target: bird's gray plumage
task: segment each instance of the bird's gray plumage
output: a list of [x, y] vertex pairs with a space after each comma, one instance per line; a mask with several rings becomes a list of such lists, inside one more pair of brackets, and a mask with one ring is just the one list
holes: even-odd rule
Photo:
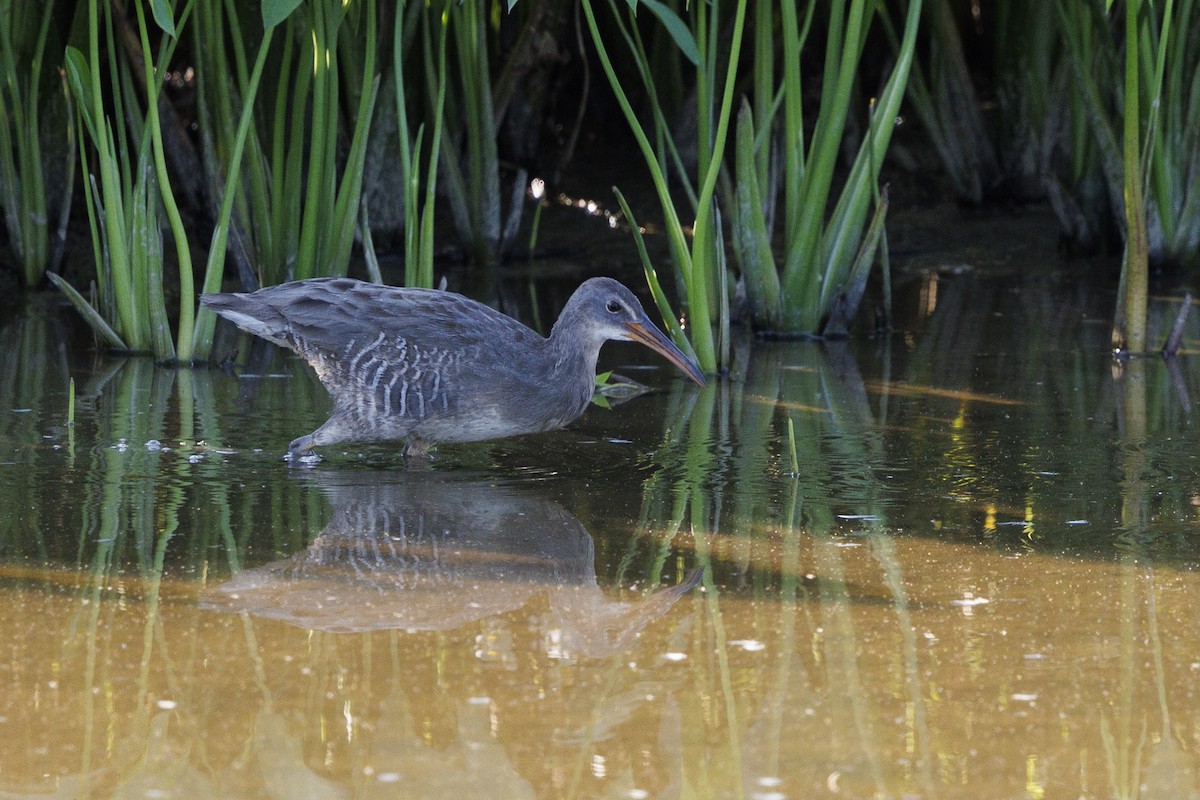
[[201, 302], [246, 331], [293, 350], [308, 361], [333, 398], [333, 410], [328, 421], [311, 434], [292, 441], [290, 453], [345, 441], [408, 439], [408, 452], [421, 452], [433, 443], [476, 441], [558, 428], [585, 411], [594, 387], [595, 367], [601, 345], [608, 339], [636, 339], [661, 352], [699, 382], [704, 381], [696, 367], [655, 329], [631, 292], [615, 280], [600, 277], [585, 282], [574, 292], [548, 338], [490, 307], [449, 291], [389, 287], [343, 278], [295, 281], [250, 293], [204, 294]]

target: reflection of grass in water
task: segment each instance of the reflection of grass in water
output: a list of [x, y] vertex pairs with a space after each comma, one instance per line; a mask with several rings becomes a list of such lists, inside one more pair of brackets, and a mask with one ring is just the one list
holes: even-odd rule
[[[265, 481], [229, 480], [230, 463], [217, 463], [230, 454], [218, 453], [225, 437], [215, 406], [214, 381], [225, 380], [218, 372], [163, 369], [143, 358], [107, 360], [74, 390], [66, 359], [51, 340], [63, 338], [50, 316], [18, 319], [4, 334], [13, 346], [0, 355], [0, 406], [30, 411], [3, 415], [4, 435], [18, 464], [0, 486], [0, 499], [6, 507], [27, 509], [0, 530], [0, 552], [12, 563], [31, 562], [49, 567], [64, 560], [107, 580], [128, 564], [144, 579], [161, 574], [161, 565], [178, 567], [186, 575], [207, 576], [213, 556], [220, 558], [219, 573], [239, 569], [252, 539], [268, 540], [271, 552], [288, 552], [305, 545], [310, 521], [319, 521], [329, 513], [317, 495], [289, 477], [287, 469], [270, 470]], [[316, 406], [314, 382], [300, 375], [301, 380], [262, 382], [283, 393], [281, 405]], [[79, 528], [75, 544], [45, 534], [49, 507], [56, 527]], [[60, 491], [76, 473], [79, 477], [70, 491]], [[171, 549], [159, 538], [166, 532]]]
[[[814, 680], [844, 687], [843, 719], [834, 728], [858, 740], [847, 747], [862, 753], [877, 792], [888, 794], [889, 780], [859, 672], [859, 641], [844, 573], [835, 508], [850, 506], [869, 519], [874, 537], [884, 537], [878, 473], [884, 465], [881, 430], [852, 359], [838, 348], [761, 348], [744, 368], [744, 385], [717, 384], [701, 392], [675, 393], [657, 460], [662, 466], [645, 481], [639, 537], [630, 543], [618, 570], [622, 583], [636, 575], [651, 585], [661, 580], [672, 559], [685, 563], [678, 549], [692, 547], [690, 557], [705, 568], [705, 593], [701, 603], [703, 632], [698, 631], [690, 661], [704, 713], [696, 712], [697, 724], [721, 732], [724, 754], [698, 753], [683, 759], [703, 770], [684, 779], [716, 792], [713, 781], [731, 781], [740, 792], [749, 770], [788, 771], [780, 762], [783, 731], [794, 722], [787, 698], [796, 692], [817, 691]], [[730, 659], [728, 639], [737, 639], [722, 611], [721, 594], [730, 591], [750, 592], [766, 629], [775, 633], [778, 653], [772, 672], [759, 675], [773, 701], [754, 709], [741, 708]], [[823, 645], [825, 676], [807, 676], [797, 649], [797, 621], [803, 614]], [[916, 643], [911, 634], [905, 641], [911, 700], [918, 706], [911, 722], [919, 748], [930, 741], [916, 678]], [[897, 608], [897, 625], [911, 627], [895, 555], [883, 546], [876, 551]], [[815, 553], [819, 592], [808, 596], [803, 561], [806, 545]], [[814, 408], [809, 413], [783, 409], [797, 397]], [[721, 583], [731, 573], [746, 583], [743, 589]], [[693, 534], [685, 543], [679, 539], [683, 530]]]
[[[98, 698], [92, 694], [101, 657], [99, 641], [104, 594], [118, 568], [121, 550], [131, 543], [145, 576], [154, 572], [154, 566], [164, 554], [169, 534], [158, 538], [148, 560], [143, 544], [153, 535], [155, 487], [159, 454], [139, 446], [128, 449], [116, 446], [118, 442], [144, 442], [161, 439], [170, 385], [170, 374], [155, 370], [146, 359], [130, 359], [113, 378], [111, 390], [98, 397], [97, 418], [99, 445], [92, 450], [88, 479], [84, 487], [78, 548], [81, 572], [84, 568], [82, 557], [94, 543], [95, 548], [87, 568], [88, 582], [80, 588], [89, 601], [80, 608], [85, 618], [75, 624], [85, 632], [85, 672], [81, 700], [85, 718], [81, 774], [90, 774], [93, 748], [99, 729], [96, 724]], [[148, 586], [147, 613], [139, 678], [139, 705], [146, 706], [148, 670], [153, 648], [158, 582]], [[149, 402], [143, 402], [145, 384], [151, 381]], [[146, 711], [141, 716], [138, 730], [144, 730]], [[152, 380], [154, 375], [165, 375], [167, 379]]]
[[25, 510], [0, 527], [0, 552], [24, 556], [31, 542], [35, 552], [30, 556], [44, 562], [48, 555], [48, 546], [45, 538], [42, 503], [36, 499], [41, 485], [38, 460], [45, 447], [38, 430], [56, 385], [61, 385], [67, 373], [66, 360], [54, 356], [57, 352], [51, 343], [57, 334], [43, 315], [27, 314], [0, 330], [0, 340], [6, 343], [0, 354], [0, 407], [5, 410], [0, 434], [9, 441], [14, 465], [5, 468], [6, 480], [0, 483], [0, 507]]
[[[197, 447], [198, 430], [212, 447], [221, 443], [209, 373], [161, 369], [145, 358], [116, 361], [115, 368], [90, 382], [83, 395], [94, 397], [94, 410], [79, 420], [86, 431], [94, 415], [95, 445], [87, 448], [86, 480], [77, 496], [67, 497], [58, 513], [64, 520], [78, 519], [75, 592], [82, 601], [67, 628], [79, 632], [64, 643], [64, 658], [80, 660], [78, 702], [81, 707], [80, 775], [90, 776], [96, 768], [127, 763], [143, 750], [111, 749], [104, 739], [115, 723], [120, 725], [123, 741], [155, 744], [159, 716], [152, 700], [159, 674], [165, 677], [167, 694], [183, 708], [204, 706], [188, 687], [202, 685], [188, 672], [199, 664], [189, 653], [170, 654], [159, 606], [164, 573], [170, 563], [192, 576], [208, 576], [213, 553], [228, 562], [217, 570], [238, 569], [251, 535], [269, 524], [275, 542], [286, 542], [287, 514], [269, 512], [251, 492], [232, 496], [230, 481], [214, 479], [228, 466], [209, 464], [213, 452]], [[92, 691], [112, 678], [107, 673], [118, 607], [138, 615], [142, 635], [133, 700], [115, 709], [109, 696]], [[279, 495], [294, 494], [298, 485], [279, 469], [274, 501], [280, 511], [302, 505]], [[232, 521], [236, 516], [245, 521], [235, 537]], [[39, 580], [62, 582], [40, 569]], [[14, 551], [29, 544], [19, 540], [8, 548]], [[126, 568], [136, 572], [136, 580], [124, 578]], [[34, 506], [46, 499], [37, 495]]]

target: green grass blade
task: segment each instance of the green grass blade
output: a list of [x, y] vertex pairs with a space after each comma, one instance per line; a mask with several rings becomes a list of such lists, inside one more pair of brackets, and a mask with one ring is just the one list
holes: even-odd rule
[[365, 12], [367, 22], [366, 31], [366, 50], [362, 71], [360, 98], [354, 120], [354, 131], [342, 178], [342, 183], [337, 192], [332, 223], [333, 243], [332, 251], [326, 260], [326, 269], [345, 275], [354, 238], [355, 223], [362, 194], [362, 187], [369, 134], [380, 81], [375, 71], [376, 51], [376, 0], [367, 0]]
[[[192, 330], [195, 311], [194, 283], [189, 242], [172, 189], [166, 163], [158, 107], [158, 87], [163, 81], [157, 77], [165, 73], [175, 41], [175, 26], [164, 0], [155, 0], [155, 19], [162, 28], [164, 20], [158, 19], [160, 10], [165, 13], [170, 27], [163, 28], [169, 35], [171, 43], [163, 43], [157, 65], [152, 62], [147, 26], [141, 1], [135, 2], [147, 86], [147, 124], [150, 130], [158, 192], [174, 239], [179, 273], [179, 319], [178, 340], [181, 350], [177, 356], [185, 362], [191, 359]], [[156, 231], [150, 233], [158, 247], [150, 270], [155, 285], [150, 288], [154, 355], [161, 359], [173, 359], [177, 355], [169, 333], [163, 330], [166, 326], [165, 309], [160, 309], [163, 299], [161, 237]], [[191, 6], [189, 1], [181, 18], [182, 25]]]
[[914, 56], [921, 9], [919, 0], [915, 0], [908, 8], [904, 35], [897, 61], [879, 97], [865, 138], [830, 220], [821, 250], [821, 262], [824, 271], [819, 298], [819, 315], [827, 314], [834, 297], [846, 289], [854, 253], [858, 250], [872, 200], [875, 194], [880, 166], [883, 162], [905, 92], [909, 72]]
[[67, 298], [98, 336], [114, 349], [129, 351], [129, 347], [121, 337], [88, 302], [85, 298], [64, 279], [55, 273], [47, 271], [47, 276], [51, 281]]
[[[219, 214], [210, 245], [202, 291], [206, 293], [220, 292], [229, 228], [243, 162], [242, 157], [253, 117], [254, 103], [275, 28], [268, 28], [264, 33], [243, 102], [243, 108], [230, 158], [230, 171], [226, 181]], [[203, 359], [208, 357], [215, 328], [215, 315], [206, 307], [200, 307], [192, 334], [192, 357]]]
[[625, 216], [629, 220], [637, 249], [651, 293], [669, 334], [680, 350], [691, 358], [696, 358], [693, 348], [663, 291], [645, 245], [641, 230], [623, 194], [617, 188], [612, 187]]
[[645, 7], [661, 22], [672, 38], [682, 54], [694, 65], [698, 65], [700, 61], [700, 55], [695, 39], [687, 26], [674, 10], [658, 0], [638, 0], [638, 4]]
[[289, 17], [296, 8], [300, 6], [302, 0], [263, 0], [260, 5], [264, 29], [269, 30]]
[[884, 235], [884, 223], [889, 205], [888, 192], [884, 188], [860, 247], [841, 289], [831, 301], [826, 323], [822, 331], [823, 336], [844, 336], [848, 334], [850, 323], [856, 313], [862, 297], [878, 246]]
[[673, 258], [686, 284], [692, 277], [690, 250], [684, 236], [683, 229], [671, 199], [667, 183], [646, 134], [637, 117], [627, 96], [621, 86], [598, 28], [590, 0], [582, 0], [585, 19], [603, 69], [620, 107], [623, 112], [651, 173], [651, 177], [664, 214], [664, 221]]
[[748, 103], [743, 100], [737, 126], [735, 152], [737, 177], [734, 214], [732, 223], [734, 248], [745, 284], [752, 322], [757, 329], [777, 330], [780, 323], [780, 283], [763, 212], [763, 200], [759, 189], [758, 176], [759, 172], [755, 143], [754, 119]]

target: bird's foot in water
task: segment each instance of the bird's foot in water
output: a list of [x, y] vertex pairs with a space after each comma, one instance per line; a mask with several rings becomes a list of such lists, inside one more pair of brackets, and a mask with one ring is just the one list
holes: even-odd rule
[[410, 433], [406, 438], [406, 444], [403, 452], [404, 456], [409, 458], [416, 457], [420, 457], [431, 458], [429, 451], [434, 445], [434, 443], [423, 440], [417, 436]]

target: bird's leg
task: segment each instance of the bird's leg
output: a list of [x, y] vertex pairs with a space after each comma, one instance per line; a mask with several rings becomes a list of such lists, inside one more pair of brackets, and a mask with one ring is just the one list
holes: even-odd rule
[[410, 433], [406, 438], [406, 445], [404, 451], [404, 455], [410, 458], [420, 456], [428, 457], [428, 452], [434, 443], [424, 441], [414, 434]]

